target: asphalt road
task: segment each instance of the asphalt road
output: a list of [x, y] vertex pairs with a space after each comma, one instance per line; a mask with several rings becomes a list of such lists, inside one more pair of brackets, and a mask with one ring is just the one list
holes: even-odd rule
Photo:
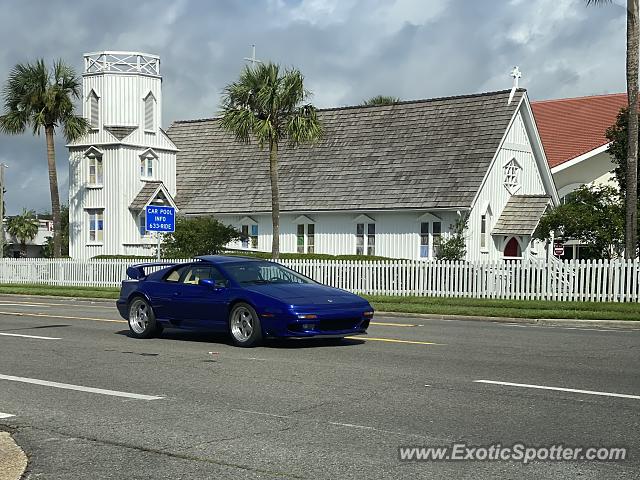
[[[480, 322], [376, 318], [367, 336], [335, 345], [322, 341], [273, 343], [252, 350], [233, 347], [222, 337], [166, 331], [160, 339], [136, 340], [127, 336], [127, 326], [118, 316], [113, 303], [17, 296], [0, 296], [0, 418], [0, 429], [9, 430], [30, 457], [26, 479], [93, 479], [392, 478], [584, 478], [640, 478], [640, 331], [629, 331], [527, 326]], [[523, 443], [529, 446], [627, 446], [629, 459], [617, 462], [584, 461], [519, 463], [490, 461], [399, 462], [398, 446], [436, 446], [462, 442], [472, 445]], [[521, 384], [582, 390], [588, 393], [525, 387]], [[476, 380], [516, 384], [480, 383]]]

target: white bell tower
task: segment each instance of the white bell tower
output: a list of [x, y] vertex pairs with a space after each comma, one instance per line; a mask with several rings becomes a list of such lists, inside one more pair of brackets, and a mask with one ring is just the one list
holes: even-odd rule
[[146, 53], [105, 51], [85, 54], [82, 79], [83, 89], [83, 114], [91, 126], [89, 133], [82, 138], [68, 145], [70, 152], [69, 188], [70, 242], [70, 257], [81, 259], [87, 259], [100, 255], [136, 255], [153, 256], [157, 239], [144, 233], [144, 207], [150, 203], [176, 206], [173, 201], [176, 191], [176, 147], [162, 129], [162, 78], [160, 74], [160, 57]]

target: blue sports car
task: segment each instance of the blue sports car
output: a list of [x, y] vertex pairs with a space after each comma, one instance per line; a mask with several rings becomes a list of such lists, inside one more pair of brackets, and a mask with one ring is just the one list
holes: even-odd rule
[[[120, 315], [128, 321], [131, 335], [137, 338], [147, 338], [158, 334], [166, 327], [224, 332], [229, 333], [235, 345], [245, 347], [255, 346], [267, 337], [292, 338], [305, 338], [314, 337], [337, 338], [365, 333], [375, 312], [367, 300], [348, 292], [320, 284], [292, 270], [273, 262], [249, 258], [228, 256], [200, 256], [192, 262], [179, 264], [149, 263], [134, 265], [127, 269], [128, 279], [123, 281], [117, 305]], [[147, 274], [151, 268], [165, 267]]]

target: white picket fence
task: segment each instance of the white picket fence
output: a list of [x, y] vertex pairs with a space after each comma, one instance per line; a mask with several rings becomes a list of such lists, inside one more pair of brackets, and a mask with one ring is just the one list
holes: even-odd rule
[[[640, 261], [613, 260], [609, 261], [529, 261], [489, 262], [407, 261], [403, 260], [383, 262], [307, 260], [280, 260], [282, 264], [322, 283], [358, 293], [400, 296], [404, 295], [506, 299], [528, 299], [578, 301], [638, 302], [640, 295]], [[126, 268], [136, 262], [131, 260], [92, 260], [88, 261], [39, 259], [0, 259], [0, 283], [72, 286], [119, 286], [122, 279], [126, 278]], [[166, 262], [183, 262], [187, 260], [162, 260]]]

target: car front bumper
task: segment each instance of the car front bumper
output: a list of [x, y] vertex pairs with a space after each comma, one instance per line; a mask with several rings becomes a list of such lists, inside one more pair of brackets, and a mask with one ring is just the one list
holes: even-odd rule
[[[286, 315], [271, 317], [261, 315], [261, 320], [265, 334], [269, 337], [290, 338], [335, 338], [356, 335], [366, 334], [372, 317], [363, 315], [365, 310], [361, 307], [356, 309], [321, 311], [316, 313], [304, 312], [297, 312]], [[312, 315], [316, 318], [300, 318], [301, 315], [305, 316]]]
[[116, 306], [120, 315], [123, 319], [128, 320], [128, 305], [126, 301], [124, 300], [118, 299], [116, 302]]

